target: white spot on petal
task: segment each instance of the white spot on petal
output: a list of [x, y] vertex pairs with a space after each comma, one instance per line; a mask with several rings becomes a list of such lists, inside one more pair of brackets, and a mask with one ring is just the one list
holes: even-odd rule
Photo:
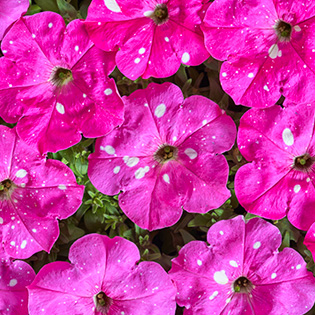
[[156, 117], [160, 118], [161, 117], [163, 116], [166, 110], [166, 108], [165, 104], [161, 104], [157, 106], [154, 113]]
[[222, 284], [223, 285], [227, 284], [229, 280], [228, 279], [225, 273], [225, 270], [220, 270], [222, 271], [218, 271], [214, 273], [214, 281], [218, 283], [218, 284]]
[[104, 0], [105, 5], [110, 11], [118, 13], [122, 11], [121, 10], [119, 6], [115, 0]]
[[146, 49], [142, 47], [142, 48], [139, 49], [139, 54], [144, 54], [146, 50]]
[[296, 25], [295, 24], [294, 29], [295, 31], [300, 32], [301, 30], [300, 26]]
[[248, 76], [249, 78], [253, 78], [254, 76], [254, 74], [253, 73], [249, 73]]
[[113, 174], [118, 174], [120, 170], [120, 166], [116, 166], [113, 171], [115, 173]]
[[139, 158], [137, 157], [125, 157], [123, 158], [127, 166], [132, 167], [138, 164], [139, 162]]
[[111, 155], [115, 154], [115, 149], [110, 145], [106, 145], [105, 147], [101, 146], [100, 145], [100, 150], [104, 151], [109, 154]]
[[258, 241], [254, 243], [253, 248], [256, 249], [260, 248], [261, 244], [262, 243]]
[[204, 125], [208, 124], [207, 123], [207, 120], [203, 120], [202, 123]]
[[112, 89], [108, 88], [104, 91], [104, 93], [107, 97], [108, 96], [112, 94], [113, 93]]
[[271, 278], [271, 279], [275, 279], [277, 275], [276, 273], [272, 273]]
[[269, 49], [268, 51], [269, 57], [273, 59], [277, 58], [279, 50], [279, 48], [277, 44], [273, 44]]
[[219, 292], [218, 291], [214, 291], [213, 294], [208, 298], [211, 300], [212, 300], [217, 296]]
[[57, 102], [56, 104], [56, 108], [57, 110], [60, 114], [64, 114], [65, 113], [65, 109], [63, 105], [62, 104]]
[[202, 261], [198, 259], [197, 262], [197, 263], [200, 267], [202, 265]]
[[145, 175], [149, 170], [149, 166], [146, 166], [143, 168], [140, 167], [135, 173], [135, 177], [136, 179], [140, 179], [144, 177]]
[[54, 27], [53, 26], [53, 23], [49, 23], [48, 26], [50, 28]]
[[79, 46], [75, 46], [75, 51], [79, 51]]
[[140, 64], [140, 58], [136, 58], [134, 61], [134, 63], [138, 64], [139, 62]]
[[222, 231], [219, 232], [220, 235], [224, 235], [224, 232]]
[[222, 77], [226, 77], [227, 75], [226, 71], [225, 73], [224, 71], [222, 74]]
[[26, 247], [27, 241], [25, 240], [23, 240], [20, 247], [22, 248], [20, 249], [24, 249]]
[[66, 190], [67, 189], [66, 185], [62, 184], [61, 184], [57, 186], [59, 187], [58, 188], [61, 190]]
[[301, 186], [299, 185], [295, 185], [294, 188], [294, 192], [297, 193], [301, 190]]
[[10, 288], [11, 287], [14, 287], [17, 283], [18, 281], [15, 279], [11, 279], [9, 283]]
[[238, 266], [237, 262], [233, 260], [229, 261], [229, 264], [233, 267], [237, 268]]
[[177, 137], [175, 136], [171, 139], [174, 141], [178, 140], [177, 139]]
[[195, 159], [196, 158], [198, 154], [197, 153], [194, 149], [190, 148], [186, 148], [188, 149], [185, 149], [184, 153], [191, 159]]
[[27, 171], [23, 169], [21, 169], [17, 171], [16, 176], [16, 177], [20, 178], [24, 178], [27, 174]]
[[267, 85], [266, 84], [263, 88], [265, 89], [263, 90], [269, 91], [269, 89]]
[[189, 62], [190, 58], [190, 56], [188, 52], [184, 52], [186, 53], [183, 53], [181, 60], [183, 64], [184, 62], [184, 64], [188, 62]]
[[164, 174], [163, 177], [163, 179], [166, 183], [170, 184], [170, 179], [168, 174]]
[[167, 42], [169, 42], [171, 40], [167, 37], [166, 37], [163, 39]]
[[296, 267], [297, 271], [298, 270], [301, 268], [301, 264], [298, 264]]
[[2, 217], [0, 217], [0, 224], [3, 224], [4, 221]]
[[285, 144], [289, 146], [292, 146], [294, 143], [294, 137], [290, 129], [289, 128], [285, 128], [283, 131], [282, 136], [282, 138]]

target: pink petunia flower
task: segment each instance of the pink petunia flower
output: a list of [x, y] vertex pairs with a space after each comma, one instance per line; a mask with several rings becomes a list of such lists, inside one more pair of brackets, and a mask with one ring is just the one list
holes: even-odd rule
[[89, 39], [82, 23], [78, 20], [71, 22], [66, 28], [64, 21], [60, 15], [50, 12], [44, 12], [32, 16], [22, 17], [9, 31], [3, 41], [1, 47], [5, 57], [0, 59], [0, 71], [7, 74], [0, 77], [0, 114], [6, 121], [11, 123], [18, 122], [17, 131], [20, 137], [29, 144], [38, 147], [41, 153], [49, 151], [54, 152], [71, 146], [81, 140], [81, 133], [86, 137], [92, 138], [101, 136], [106, 134], [123, 121], [123, 103], [117, 92], [114, 80], [107, 77], [115, 67], [114, 58], [115, 53], [106, 53], [95, 47]]
[[0, 0], [0, 41], [2, 40], [6, 30], [10, 25], [18, 19], [19, 19], [22, 14], [26, 12], [29, 6], [29, 0]]
[[315, 24], [315, 6], [313, 0], [298, 1], [290, 0], [283, 1], [279, 0], [250, 1], [232, 0], [216, 0], [209, 8], [205, 16], [203, 28], [205, 36], [205, 44], [210, 53], [215, 59], [228, 60], [222, 64], [220, 77], [223, 89], [230, 94], [236, 103], [254, 107], [266, 107], [274, 105], [282, 94], [293, 102], [298, 103], [313, 101], [313, 91], [315, 87], [315, 35], [313, 31]]
[[86, 315], [129, 315], [133, 314], [144, 315], [174, 315], [176, 307], [175, 298], [176, 290], [168, 275], [160, 265], [154, 262], [142, 262], [137, 264], [140, 258], [139, 251], [135, 244], [120, 237], [110, 238], [106, 236], [97, 234], [91, 234], [83, 237], [74, 243], [70, 249], [69, 256], [71, 263], [65, 262], [54, 262], [44, 266], [37, 275], [34, 281], [28, 288], [30, 293], [29, 310], [31, 315], [45, 314], [54, 315], [66, 314], [71, 315], [81, 314]]
[[219, 206], [229, 198], [230, 193], [226, 186], [229, 171], [227, 162], [222, 153], [230, 149], [234, 142], [236, 129], [232, 119], [213, 102], [203, 96], [192, 96], [184, 100], [181, 90], [175, 85], [168, 83], [160, 85], [152, 83], [144, 90], [139, 90], [124, 99], [126, 108], [124, 124], [110, 134], [97, 140], [95, 151], [89, 158], [88, 176], [97, 189], [106, 194], [113, 195], [123, 191], [119, 196], [119, 203], [121, 208], [132, 221], [143, 228], [151, 230], [170, 226], [178, 221], [182, 213], [182, 206], [189, 212], [204, 213]]
[[301, 105], [284, 108], [277, 106], [264, 110], [252, 109], [245, 113], [241, 119], [238, 136], [238, 147], [246, 160], [252, 162], [241, 167], [236, 174], [235, 181], [235, 192], [240, 203], [248, 212], [274, 220], [280, 219], [287, 215], [290, 222], [299, 229], [307, 230], [315, 220], [315, 190], [314, 186], [315, 174], [315, 147], [314, 126], [315, 106], [310, 104]]
[[181, 63], [193, 66], [201, 64], [210, 56], [205, 48], [203, 35], [200, 29], [201, 18], [204, 13], [204, 5], [202, 0], [192, 0], [188, 1], [176, 0], [141, 0], [137, 1], [123, 0], [93, 0], [89, 8], [85, 25], [90, 36], [95, 45], [103, 50], [110, 51], [119, 49], [116, 56], [116, 62], [119, 69], [126, 77], [134, 80], [140, 76], [147, 79], [151, 76], [159, 78], [173, 75], [178, 69]]
[[60, 161], [52, 160], [47, 160], [18, 138], [14, 129], [10, 129], [4, 126], [0, 126], [0, 198], [0, 229], [3, 235], [4, 248], [11, 257], [18, 258], [26, 258], [41, 250], [50, 251], [59, 234], [58, 219], [65, 219], [74, 213], [80, 205], [83, 196], [84, 186], [77, 185], [75, 177], [71, 170]]
[[0, 299], [0, 311], [1, 315], [28, 315], [28, 292], [26, 286], [31, 284], [31, 283], [35, 277], [35, 273], [33, 269], [26, 263], [18, 260], [14, 261], [8, 257], [8, 256], [4, 251], [1, 243], [0, 248], [0, 292], [1, 290]]
[[210, 228], [207, 235], [208, 246], [205, 242], [193, 241], [185, 245], [179, 252], [179, 256], [172, 261], [172, 267], [169, 274], [176, 285], [178, 293], [176, 299], [178, 305], [186, 307], [183, 315], [226, 315], [230, 314], [269, 315], [283, 314], [290, 315], [302, 315], [311, 309], [315, 301], [315, 279], [311, 272], [307, 271], [305, 262], [300, 254], [291, 248], [284, 248], [280, 253], [278, 249], [281, 244], [281, 234], [276, 227], [260, 218], [254, 218], [245, 223], [243, 216], [239, 216], [234, 219], [219, 221]]

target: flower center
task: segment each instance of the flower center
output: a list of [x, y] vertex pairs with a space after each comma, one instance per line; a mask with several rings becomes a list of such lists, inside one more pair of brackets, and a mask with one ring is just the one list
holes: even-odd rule
[[111, 305], [113, 304], [113, 300], [109, 297], [103, 292], [99, 292], [95, 297], [96, 310], [101, 313], [103, 314], [107, 314]]
[[13, 190], [15, 185], [14, 184], [10, 179], [6, 179], [1, 182], [0, 183], [0, 200], [8, 199], [11, 194]]
[[293, 168], [297, 170], [304, 171], [308, 171], [312, 166], [315, 160], [315, 158], [310, 156], [307, 152], [306, 154], [305, 154], [301, 156], [296, 157], [294, 161], [294, 165]]
[[177, 154], [178, 150], [176, 147], [169, 145], [165, 144], [167, 145], [163, 145], [154, 155], [155, 161], [156, 159], [159, 163], [163, 163], [169, 160], [173, 160], [177, 158]]
[[233, 288], [234, 292], [241, 293], [248, 293], [252, 290], [253, 286], [251, 282], [245, 277], [241, 276], [233, 283]]
[[288, 23], [285, 22], [281, 20], [280, 20], [276, 23], [275, 27], [277, 35], [280, 41], [289, 41], [291, 36], [292, 26]]
[[71, 70], [69, 69], [59, 67], [54, 69], [51, 75], [50, 82], [51, 80], [52, 84], [58, 87], [64, 86], [73, 80], [73, 76]]
[[168, 19], [169, 15], [168, 14], [168, 10], [166, 4], [161, 4], [157, 5], [152, 16], [151, 17], [157, 25], [159, 25], [165, 23]]

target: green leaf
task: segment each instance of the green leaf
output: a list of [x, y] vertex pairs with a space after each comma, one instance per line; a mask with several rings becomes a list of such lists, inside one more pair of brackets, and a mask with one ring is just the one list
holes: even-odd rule
[[37, 5], [32, 5], [28, 8], [28, 12], [27, 10], [26, 15], [33, 15], [37, 13], [41, 12], [41, 7]]
[[36, 4], [44, 11], [52, 11], [58, 13], [59, 13], [59, 11], [58, 7], [56, 3], [56, 0], [35, 0]]
[[69, 22], [77, 18], [78, 17], [78, 13], [77, 11], [71, 4], [64, 0], [57, 0], [57, 4], [60, 11], [60, 13], [65, 20]]

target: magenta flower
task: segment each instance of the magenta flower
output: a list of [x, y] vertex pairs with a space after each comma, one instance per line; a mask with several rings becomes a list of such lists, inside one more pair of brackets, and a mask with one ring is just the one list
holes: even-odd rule
[[80, 141], [81, 133], [86, 137], [98, 137], [106, 134], [123, 121], [123, 103], [117, 92], [114, 80], [107, 77], [114, 68], [114, 53], [106, 53], [96, 48], [89, 39], [82, 23], [78, 20], [71, 22], [66, 28], [64, 21], [60, 15], [50, 12], [44, 12], [34, 15], [21, 18], [9, 31], [3, 41], [1, 47], [5, 57], [0, 59], [0, 70], [7, 75], [0, 77], [0, 114], [8, 123], [18, 122], [17, 131], [20, 137], [29, 144], [38, 147], [41, 153], [49, 151], [56, 151], [67, 148]]
[[205, 36], [205, 45], [213, 57], [220, 60], [228, 60], [222, 65], [220, 77], [223, 88], [234, 100], [238, 104], [254, 107], [265, 107], [274, 105], [282, 94], [295, 103], [313, 101], [313, 91], [315, 87], [315, 35], [313, 31], [315, 24], [315, 9], [313, 0], [300, 1], [288, 0], [241, 1], [237, 0], [216, 0], [209, 8], [205, 16], [203, 29]]
[[312, 104], [293, 106], [283, 109], [279, 105], [265, 110], [252, 109], [245, 113], [241, 120], [238, 136], [238, 145], [241, 153], [247, 161], [253, 162], [240, 167], [235, 178], [235, 192], [240, 203], [248, 212], [274, 220], [280, 219], [287, 215], [290, 222], [299, 229], [307, 230], [315, 220], [315, 190], [314, 186], [315, 174], [315, 138], [313, 133], [315, 109]]
[[143, 262], [137, 264], [140, 258], [139, 252], [135, 244], [120, 237], [110, 238], [106, 236], [97, 234], [90, 234], [76, 241], [70, 249], [69, 260], [73, 263], [63, 262], [54, 262], [44, 266], [37, 275], [33, 283], [28, 287], [30, 294], [29, 310], [31, 315], [44, 314], [90, 315], [94, 314], [99, 315], [133, 314], [146, 315], [175, 314], [176, 305], [175, 300], [176, 290], [169, 277], [162, 267], [154, 262]]
[[200, 29], [201, 17], [204, 13], [203, 0], [197, 0], [184, 1], [178, 0], [141, 0], [137, 1], [123, 0], [93, 0], [89, 8], [87, 19], [85, 25], [92, 40], [96, 46], [106, 51], [118, 50], [116, 57], [116, 62], [119, 69], [125, 76], [133, 80], [141, 76], [146, 79], [151, 76], [160, 78], [172, 75], [177, 71], [181, 63], [194, 66], [202, 63], [210, 56], [205, 48], [203, 35]]
[[139, 90], [124, 99], [126, 108], [124, 124], [110, 134], [97, 140], [95, 151], [89, 158], [89, 178], [96, 188], [108, 195], [114, 195], [124, 191], [119, 196], [119, 203], [121, 208], [132, 221], [143, 228], [152, 230], [172, 225], [178, 221], [182, 213], [182, 205], [186, 211], [203, 213], [218, 207], [229, 198], [230, 193], [226, 186], [229, 171], [227, 162], [222, 153], [230, 149], [234, 142], [236, 131], [232, 119], [213, 102], [203, 96], [192, 96], [184, 100], [181, 90], [175, 85], [168, 83], [160, 85], [152, 83], [144, 90]]
[[0, 313], [3, 315], [28, 315], [28, 292], [26, 286], [31, 284], [35, 276], [34, 270], [26, 263], [22, 261], [12, 261], [3, 250], [2, 246], [0, 246], [0, 292], [1, 290], [0, 299]]
[[4, 0], [0, 0], [0, 17], [1, 15], [0, 22], [0, 41], [2, 40], [5, 32], [8, 27], [14, 22], [18, 19], [19, 19], [22, 14], [26, 12], [29, 6], [29, 0], [16, 0], [12, 1]]
[[298, 252], [290, 248], [284, 248], [280, 253], [278, 249], [281, 244], [281, 234], [276, 227], [260, 218], [254, 218], [245, 223], [242, 215], [233, 219], [220, 221], [210, 228], [207, 235], [208, 247], [205, 242], [195, 241], [188, 243], [181, 249], [177, 258], [173, 259], [172, 267], [169, 274], [176, 285], [178, 293], [176, 299], [178, 305], [186, 307], [184, 315], [252, 314], [259, 315], [275, 314], [300, 315], [311, 309], [315, 301], [315, 279], [311, 272], [307, 271], [305, 262]]
[[11, 257], [18, 258], [26, 258], [41, 250], [49, 251], [58, 237], [59, 231], [57, 219], [65, 219], [74, 213], [80, 205], [83, 196], [84, 186], [77, 185], [75, 177], [71, 170], [60, 161], [52, 160], [47, 160], [23, 142], [19, 140], [14, 129], [10, 129], [4, 126], [0, 126], [0, 198], [0, 229], [3, 235], [4, 248]]

